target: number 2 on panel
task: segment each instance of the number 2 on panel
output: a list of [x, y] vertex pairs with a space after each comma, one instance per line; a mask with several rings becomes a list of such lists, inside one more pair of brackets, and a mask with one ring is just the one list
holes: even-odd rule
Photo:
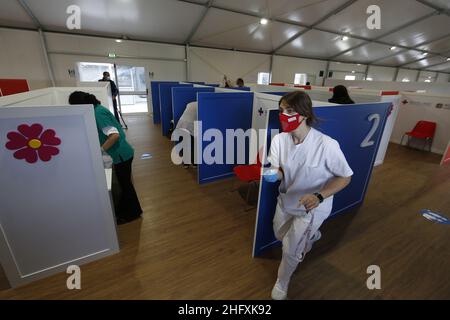
[[366, 137], [361, 144], [362, 149], [363, 148], [372, 146], [375, 142], [371, 140], [377, 130], [380, 123], [380, 115], [378, 114], [371, 114], [370, 116], [369, 114], [368, 120], [372, 122], [373, 120], [373, 125], [371, 129]]

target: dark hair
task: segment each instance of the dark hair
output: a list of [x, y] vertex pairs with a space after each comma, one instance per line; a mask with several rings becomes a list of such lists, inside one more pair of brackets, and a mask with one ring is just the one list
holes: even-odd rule
[[353, 104], [354, 102], [350, 97], [346, 87], [342, 85], [338, 85], [334, 87], [333, 91], [333, 95], [331, 99], [329, 99], [329, 103], [330, 102], [341, 104]]
[[345, 98], [349, 98], [349, 96], [348, 91], [346, 87], [342, 85], [338, 85], [334, 87], [333, 92], [333, 99]]
[[86, 104], [90, 104], [94, 105], [94, 107], [101, 104], [101, 102], [97, 99], [95, 95], [90, 94], [86, 92], [78, 91], [74, 91], [69, 97], [69, 104], [74, 105]]
[[103, 76], [106, 76], [106, 74], [110, 75], [111, 74], [107, 71], [105, 71], [104, 73], [103, 71]]
[[298, 113], [302, 116], [307, 118], [306, 121], [307, 125], [310, 126], [316, 124], [318, 120], [313, 111], [311, 99], [308, 94], [302, 91], [295, 91], [287, 94], [282, 97], [279, 102], [279, 106], [281, 106], [281, 103], [284, 102], [292, 108]]
[[237, 79], [236, 84], [239, 86], [244, 86], [244, 80], [242, 78], [238, 78], [240, 79]]
[[312, 84], [308, 81], [307, 83], [306, 81], [306, 85], [309, 86]]

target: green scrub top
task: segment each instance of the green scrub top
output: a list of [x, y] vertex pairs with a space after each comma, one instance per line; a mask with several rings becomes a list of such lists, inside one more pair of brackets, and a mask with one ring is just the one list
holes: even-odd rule
[[94, 109], [95, 117], [100, 143], [102, 145], [104, 144], [108, 137], [103, 133], [102, 129], [110, 126], [114, 127], [118, 130], [120, 137], [118, 141], [109, 149], [106, 151], [111, 157], [113, 161], [113, 164], [118, 164], [126, 161], [130, 159], [134, 156], [134, 150], [131, 146], [126, 140], [126, 137], [121, 125], [117, 121], [112, 113], [108, 109], [101, 105], [96, 105]]

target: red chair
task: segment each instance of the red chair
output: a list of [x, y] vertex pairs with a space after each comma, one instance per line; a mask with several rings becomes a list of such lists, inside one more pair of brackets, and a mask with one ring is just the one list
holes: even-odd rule
[[435, 122], [425, 121], [418, 121], [413, 130], [409, 132], [406, 132], [402, 137], [400, 145], [401, 144], [402, 146], [403, 139], [406, 135], [408, 138], [407, 146], [409, 146], [410, 140], [411, 137], [424, 140], [424, 144], [423, 148], [424, 150], [427, 143], [429, 144], [429, 151], [431, 151], [431, 147], [433, 142], [434, 137], [436, 128], [436, 124]]
[[[259, 182], [261, 177], [261, 171], [262, 165], [260, 160], [260, 156], [258, 153], [257, 159], [257, 163], [249, 165], [239, 165], [233, 168], [233, 170], [237, 178], [242, 182], [248, 183], [248, 189], [246, 197], [246, 202], [248, 205], [249, 201], [250, 191], [250, 186], [254, 184], [257, 185], [257, 182]], [[246, 210], [247, 211], [255, 207], [252, 207]], [[235, 191], [237, 190], [232, 190]]]

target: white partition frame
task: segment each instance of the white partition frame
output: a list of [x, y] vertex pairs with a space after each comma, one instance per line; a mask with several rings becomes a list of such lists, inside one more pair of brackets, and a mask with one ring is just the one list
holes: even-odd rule
[[[3, 208], [0, 212], [0, 262], [12, 287], [16, 287], [66, 270], [69, 265], [81, 265], [117, 253], [119, 249], [115, 221], [102, 159], [92, 105], [68, 106], [59, 106], [9, 107], [0, 108], [0, 122], [4, 122], [3, 128], [0, 127], [0, 147], [5, 148], [7, 126], [13, 123], [51, 121], [58, 123], [65, 120], [84, 124], [78, 128], [81, 136], [87, 137], [87, 145], [83, 144], [89, 153], [84, 162], [63, 170], [64, 163], [57, 164], [59, 167], [50, 169], [44, 164], [35, 166], [32, 170], [52, 172], [56, 170], [61, 176], [54, 183], [65, 179], [65, 171], [69, 172], [66, 177], [75, 176], [82, 171], [94, 173], [87, 175], [91, 179], [77, 181], [68, 181], [56, 188], [58, 195], [44, 189], [39, 191], [41, 198], [25, 203], [23, 199], [26, 192], [17, 192], [17, 185], [10, 181], [1, 181], [9, 178], [7, 174], [0, 176], [1, 188], [8, 188], [8, 183], [12, 191], [0, 193], [0, 202]], [[94, 206], [99, 209], [87, 213], [71, 206], [84, 200], [81, 191], [73, 189], [83, 187], [94, 192], [97, 197], [88, 197], [92, 202], [84, 203], [79, 207]], [[0, 158], [0, 170], [9, 170], [15, 175], [11, 154], [3, 149]], [[64, 202], [57, 200], [53, 210], [43, 210], [39, 203], [45, 206], [57, 196], [64, 197]], [[25, 176], [21, 175], [21, 185], [38, 184], [34, 175]], [[39, 218], [39, 223], [30, 228], [31, 219]], [[24, 170], [30, 170], [24, 160], [17, 160], [18, 166], [22, 165], [19, 161], [23, 161]], [[73, 213], [62, 217], [55, 215], [62, 212]], [[73, 241], [63, 241], [60, 237], [69, 237]], [[86, 231], [83, 226], [90, 226], [90, 231]], [[22, 203], [18, 204], [14, 201], [21, 199]], [[13, 168], [5, 168], [4, 166], [13, 166]], [[63, 251], [64, 258], [60, 256]]]
[[82, 87], [54, 87], [30, 91], [28, 92], [11, 95], [0, 98], [0, 107], [5, 106], [44, 106], [60, 104], [61, 105], [67, 105], [70, 94], [75, 91], [81, 91], [90, 93], [94, 95], [101, 101], [102, 105], [109, 109], [113, 114], [114, 111], [111, 92], [109, 83], [105, 83], [94, 83], [90, 86]]
[[448, 165], [450, 164], [450, 141], [449, 141], [445, 150], [440, 164], [441, 166]]

